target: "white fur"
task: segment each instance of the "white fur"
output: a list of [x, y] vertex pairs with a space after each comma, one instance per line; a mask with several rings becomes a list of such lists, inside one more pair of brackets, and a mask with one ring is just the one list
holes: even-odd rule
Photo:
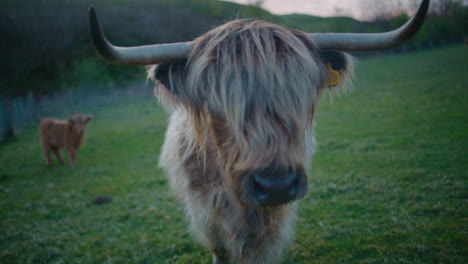
[[[237, 187], [233, 178], [245, 171], [267, 167], [274, 163], [280, 166], [310, 170], [310, 160], [315, 149], [312, 125], [313, 111], [327, 73], [325, 63], [321, 61], [314, 44], [289, 30], [261, 21], [250, 22], [238, 20], [229, 23], [211, 31], [197, 39], [188, 61], [185, 73], [175, 72], [169, 74], [170, 86], [177, 84], [179, 89], [170, 89], [161, 85], [156, 87], [156, 94], [171, 115], [160, 159], [159, 165], [166, 170], [171, 187], [177, 196], [184, 204], [190, 223], [190, 228], [196, 239], [219, 258], [229, 258], [233, 262], [245, 264], [271, 264], [280, 262], [282, 254], [293, 238], [297, 206], [297, 202], [272, 207], [254, 208], [242, 204], [233, 190]], [[351, 57], [345, 57], [349, 67], [341, 73], [342, 81], [346, 82], [352, 71]], [[148, 74], [153, 79], [156, 67], [151, 67]], [[214, 125], [218, 129], [226, 127], [227, 131], [215, 131]], [[222, 116], [215, 122], [214, 115]], [[177, 95], [169, 92], [177, 90]]]

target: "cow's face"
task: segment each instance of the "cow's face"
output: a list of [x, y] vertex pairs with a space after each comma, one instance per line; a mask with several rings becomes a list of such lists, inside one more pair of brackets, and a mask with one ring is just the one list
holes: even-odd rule
[[91, 120], [92, 120], [93, 116], [91, 115], [76, 114], [67, 120], [73, 130], [78, 134], [83, 134], [86, 128], [86, 127]]
[[343, 76], [348, 72], [351, 63], [343, 53], [319, 51], [311, 40], [304, 34], [261, 21], [236, 20], [211, 31], [195, 41], [194, 48], [188, 60], [162, 64], [151, 74], [164, 86], [158, 90], [160, 95], [169, 92], [174, 100], [192, 114], [196, 133], [195, 137], [200, 149], [215, 148], [217, 166], [222, 168], [224, 177], [223, 182], [228, 192], [238, 199], [241, 204], [248, 206], [273, 206], [286, 203], [304, 196], [307, 191], [306, 167], [309, 160], [312, 121], [318, 96], [329, 79], [329, 64], [339, 74]]

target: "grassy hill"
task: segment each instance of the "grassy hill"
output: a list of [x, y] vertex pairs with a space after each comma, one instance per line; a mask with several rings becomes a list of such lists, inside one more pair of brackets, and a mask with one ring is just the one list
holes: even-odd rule
[[[466, 263], [468, 255], [466, 235], [468, 157], [466, 151], [468, 147], [468, 82], [466, 78], [468, 67], [468, 50], [464, 45], [401, 56], [393, 55], [358, 62], [355, 89], [342, 95], [324, 96], [317, 112], [315, 129], [318, 146], [309, 180], [309, 193], [301, 202], [296, 239], [283, 263], [416, 263]], [[168, 190], [167, 180], [156, 164], [168, 118], [147, 90], [148, 96], [138, 99], [124, 97], [102, 107], [81, 110], [96, 115], [89, 127], [85, 144], [79, 154], [77, 167], [61, 166], [46, 168], [40, 152], [37, 126], [28, 129], [7, 143], [0, 145], [0, 263], [211, 263], [211, 256], [190, 237], [181, 207]], [[91, 203], [96, 196], [111, 196], [113, 201], [99, 206]]]
[[366, 32], [367, 28], [366, 27], [369, 23], [358, 21], [352, 18], [346, 17], [321, 17], [313, 16], [302, 14], [293, 14], [289, 15], [284, 15], [280, 16], [280, 20], [282, 24], [289, 28], [298, 29], [307, 32]]

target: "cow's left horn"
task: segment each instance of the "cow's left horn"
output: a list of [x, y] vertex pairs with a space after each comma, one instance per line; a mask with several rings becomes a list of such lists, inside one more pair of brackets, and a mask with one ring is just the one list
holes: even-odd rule
[[128, 47], [120, 47], [112, 45], [107, 39], [102, 30], [97, 17], [94, 7], [92, 5], [89, 9], [89, 24], [90, 36], [95, 49], [102, 58], [114, 63], [128, 65], [146, 65], [155, 64], [168, 61], [187, 58], [192, 48], [191, 42], [185, 42], [142, 46]]
[[317, 46], [323, 49], [335, 49], [345, 51], [362, 51], [381, 50], [397, 46], [409, 39], [417, 32], [424, 21], [429, 6], [430, 0], [423, 0], [416, 14], [405, 24], [396, 30], [380, 33], [308, 33], [309, 37], [317, 44]]

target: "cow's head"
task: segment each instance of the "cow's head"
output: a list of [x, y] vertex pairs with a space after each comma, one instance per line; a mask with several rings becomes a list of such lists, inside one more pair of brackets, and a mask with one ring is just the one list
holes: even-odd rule
[[78, 134], [83, 134], [89, 122], [92, 120], [93, 116], [91, 115], [77, 114], [75, 114], [67, 120], [68, 123], [71, 129], [72, 129]]
[[423, 22], [430, 1], [424, 0], [416, 15], [407, 23], [395, 31], [369, 34], [341, 33], [314, 33], [310, 34], [284, 28], [264, 21], [248, 20], [235, 20], [212, 30], [191, 42], [125, 48], [114, 46], [107, 41], [99, 26], [94, 10], [90, 10], [91, 34], [96, 51], [106, 59], [116, 63], [146, 65], [159, 63], [158, 67], [152, 67], [149, 72], [150, 77], [158, 80], [157, 94], [163, 102], [168, 102], [176, 107], [182, 107], [191, 114], [197, 151], [216, 153], [217, 164], [223, 171], [225, 187], [243, 204], [249, 206], [270, 206], [282, 204], [303, 197], [307, 190], [306, 166], [309, 156], [307, 147], [310, 143], [312, 121], [317, 100], [323, 88], [335, 85], [349, 76], [352, 66], [351, 57], [340, 51], [356, 51], [384, 49], [399, 45], [413, 35]]
[[349, 57], [338, 51], [321, 51], [306, 34], [262, 21], [252, 20], [235, 20], [212, 30], [195, 40], [189, 58], [160, 64], [149, 71], [150, 77], [158, 80], [160, 84], [156, 90], [163, 103], [171, 103], [183, 107], [191, 113], [196, 132], [197, 148], [205, 148], [209, 145], [214, 145], [218, 160], [217, 166], [222, 167], [226, 189], [244, 204], [259, 206], [281, 204], [304, 196], [307, 190], [306, 164], [309, 160], [306, 154], [313, 116], [316, 102], [322, 88], [329, 83], [330, 67], [344, 79], [348, 74], [351, 64]]

